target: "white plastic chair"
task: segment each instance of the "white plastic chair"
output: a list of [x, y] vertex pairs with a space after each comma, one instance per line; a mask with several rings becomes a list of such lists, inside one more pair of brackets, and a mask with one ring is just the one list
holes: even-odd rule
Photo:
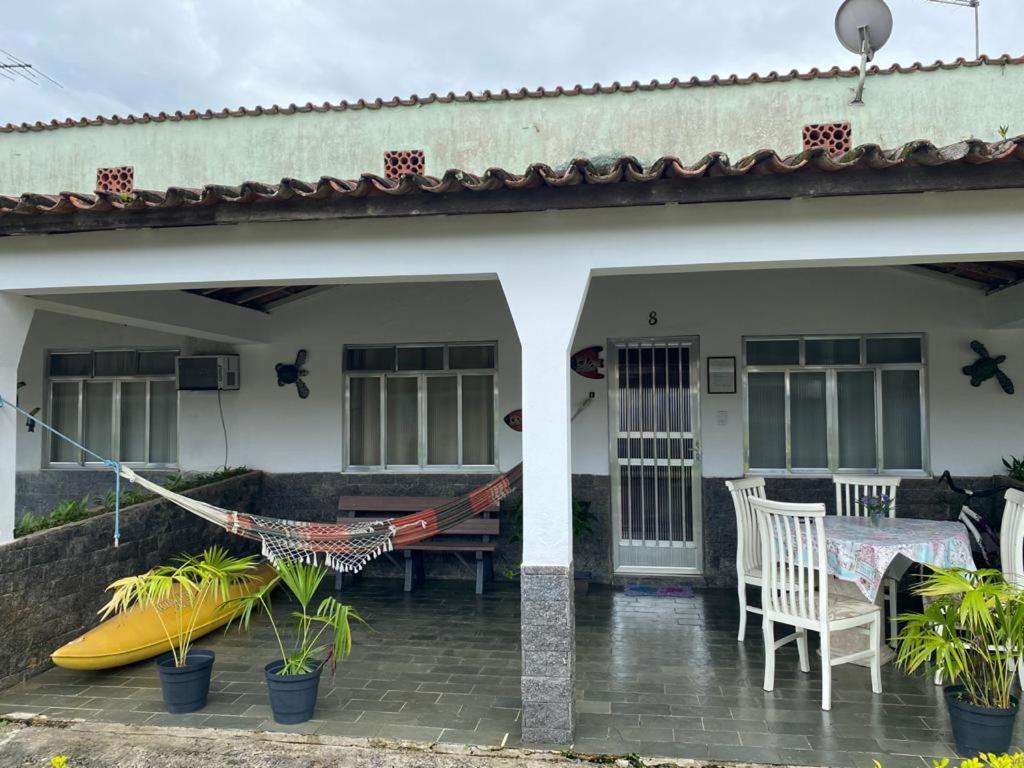
[[733, 500], [737, 526], [737, 543], [736, 562], [740, 617], [738, 641], [743, 642], [745, 638], [748, 612], [761, 615], [762, 609], [747, 604], [747, 585], [762, 587], [761, 570], [761, 546], [757, 522], [757, 515], [749, 503], [750, 498], [765, 499], [765, 479], [758, 476], [739, 480], [725, 481]]
[[[868, 513], [859, 502], [866, 496], [877, 497], [885, 494], [892, 500], [889, 513], [890, 518], [896, 517], [896, 506], [897, 492], [901, 479], [897, 477], [833, 475], [835, 488], [836, 514], [842, 516], [866, 517]], [[890, 644], [895, 647], [898, 633], [897, 608], [897, 595], [899, 583], [895, 578], [884, 578], [882, 586], [889, 626]]]
[[1000, 532], [1001, 567], [1006, 581], [1024, 589], [1024, 492], [1014, 489], [1008, 489], [1005, 493], [1005, 503]]
[[[1000, 552], [1001, 570], [1006, 581], [1024, 589], [1024, 492], [1014, 489], [1007, 489], [1004, 497], [1005, 503], [1000, 530]], [[1024, 657], [1016, 659], [1016, 668], [1022, 691], [1024, 691]], [[942, 672], [936, 671], [934, 675], [934, 684], [940, 686], [943, 682]]]
[[[806, 631], [817, 631], [820, 635], [822, 670], [822, 710], [831, 710], [831, 667], [865, 658], [871, 658], [871, 687], [875, 694], [881, 694], [881, 609], [872, 602], [836, 595], [830, 597], [824, 524], [825, 504], [797, 504], [750, 498], [750, 504], [758, 514], [762, 554], [762, 589], [763, 629], [766, 658], [765, 665], [764, 690], [772, 691], [774, 687], [775, 651], [795, 637], [790, 636], [778, 641], [774, 639], [774, 623], [778, 622], [795, 627], [802, 672], [809, 672]], [[837, 658], [831, 657], [830, 632], [853, 629], [868, 634], [869, 649]]]

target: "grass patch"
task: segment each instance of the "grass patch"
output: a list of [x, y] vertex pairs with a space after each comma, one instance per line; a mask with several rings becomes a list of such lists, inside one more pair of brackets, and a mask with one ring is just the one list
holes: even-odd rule
[[[25, 514], [16, 526], [14, 532], [15, 538], [86, 519], [114, 510], [116, 498], [113, 490], [102, 497], [86, 496], [80, 499], [65, 500], [44, 515], [36, 515], [30, 512]], [[182, 493], [189, 490], [247, 473], [249, 469], [245, 467], [236, 467], [205, 473], [170, 475], [164, 483], [164, 487], [176, 493]], [[157, 498], [155, 494], [134, 490], [129, 490], [121, 492], [121, 507], [125, 508]]]

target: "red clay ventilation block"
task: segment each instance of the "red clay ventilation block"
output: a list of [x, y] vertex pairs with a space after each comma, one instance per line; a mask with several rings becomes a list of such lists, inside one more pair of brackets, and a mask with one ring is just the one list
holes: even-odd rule
[[403, 174], [412, 173], [421, 175], [425, 174], [425, 156], [423, 150], [397, 150], [393, 151], [386, 151], [384, 155], [384, 177], [390, 179], [399, 179]]
[[95, 192], [108, 192], [118, 194], [130, 194], [134, 192], [134, 172], [132, 166], [123, 166], [119, 167], [98, 168], [96, 172], [96, 181]]
[[832, 155], [840, 155], [853, 149], [851, 124], [847, 122], [841, 123], [827, 123], [806, 125], [803, 129], [803, 146], [804, 150], [823, 147]]

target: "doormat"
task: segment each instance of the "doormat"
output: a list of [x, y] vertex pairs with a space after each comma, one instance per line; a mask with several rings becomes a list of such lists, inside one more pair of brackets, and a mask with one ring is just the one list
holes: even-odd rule
[[688, 586], [656, 586], [637, 584], [627, 584], [624, 588], [624, 594], [627, 596], [640, 597], [659, 597], [690, 598], [694, 597], [694, 591], [692, 587]]

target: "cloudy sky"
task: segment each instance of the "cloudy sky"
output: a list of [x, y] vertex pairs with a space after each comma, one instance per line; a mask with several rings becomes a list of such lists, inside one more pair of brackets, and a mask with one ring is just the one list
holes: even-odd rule
[[[65, 87], [0, 79], [0, 123], [102, 114], [313, 101], [529, 86], [659, 79], [697, 75], [761, 72], [855, 63], [834, 39], [833, 20], [838, 0], [144, 0], [47, 0], [31, 3], [8, 3], [0, 30], [0, 48], [34, 64]], [[893, 37], [876, 61], [883, 64], [974, 56], [973, 11], [922, 0], [888, 0], [896, 19]], [[1024, 54], [1024, 2], [1020, 0], [981, 0], [982, 52]]]

